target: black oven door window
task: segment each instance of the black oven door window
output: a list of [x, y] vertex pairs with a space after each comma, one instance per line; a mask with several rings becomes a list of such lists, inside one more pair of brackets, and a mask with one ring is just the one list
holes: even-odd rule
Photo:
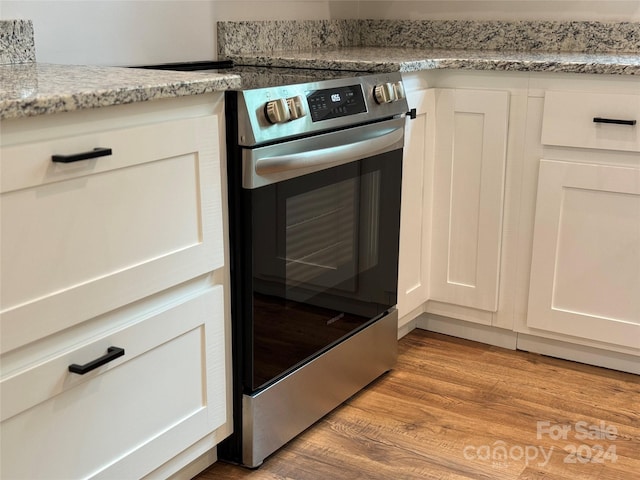
[[367, 325], [396, 304], [402, 150], [391, 152], [255, 189], [246, 191], [250, 198], [252, 257], [250, 324], [248, 328], [253, 359], [246, 359], [245, 383], [255, 391], [268, 385], [296, 367]]

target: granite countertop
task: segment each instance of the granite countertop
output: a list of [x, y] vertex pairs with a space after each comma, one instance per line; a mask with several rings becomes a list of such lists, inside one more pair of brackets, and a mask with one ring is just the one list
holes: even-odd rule
[[[592, 22], [496, 21], [321, 20], [305, 21], [218, 22], [219, 57], [233, 60], [237, 65], [356, 72], [410, 72], [440, 69], [575, 73], [615, 75], [640, 75], [640, 24], [631, 22], [611, 23]], [[36, 63], [32, 21], [26, 20], [0, 20], [0, 91], [0, 118], [25, 117], [235, 89], [241, 86], [242, 77], [234, 73], [184, 72], [113, 67], [56, 65]]]
[[640, 75], [640, 22], [556, 21], [533, 20], [513, 21], [487, 20], [405, 20], [363, 19], [359, 20], [279, 21], [217, 22], [219, 57], [232, 59], [238, 64], [246, 65], [369, 71], [395, 71], [406, 72], [439, 69], [574, 73], [617, 75]]
[[[12, 118], [48, 114], [174, 97], [236, 89], [241, 86], [241, 77], [231, 73], [214, 73], [163, 71], [117, 67], [76, 66], [31, 63], [0, 65], [0, 118]], [[331, 49], [300, 52], [277, 52], [228, 55], [229, 58], [242, 65], [350, 71], [392, 72], [410, 72], [439, 69], [587, 73], [594, 74], [640, 75], [640, 54], [514, 52], [495, 52], [484, 50], [451, 50], [392, 47], [339, 47]]]
[[213, 73], [160, 71], [119, 67], [77, 66], [31, 63], [0, 65], [0, 119], [41, 115], [166, 98], [200, 94], [239, 88], [241, 81], [239, 75]]
[[338, 47], [324, 50], [259, 52], [253, 53], [230, 54], [226, 56], [237, 64], [263, 66], [385, 72], [392, 71], [407, 72], [440, 69], [514, 71], [631, 75], [640, 75], [640, 55], [631, 53], [597, 53], [519, 52], [480, 50], [458, 50], [428, 49], [409, 47]]

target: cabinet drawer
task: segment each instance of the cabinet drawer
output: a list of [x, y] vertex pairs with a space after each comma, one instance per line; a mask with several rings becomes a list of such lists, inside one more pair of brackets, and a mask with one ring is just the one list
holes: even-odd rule
[[[0, 309], [1, 351], [8, 351], [222, 266], [223, 246], [217, 116], [198, 117], [3, 147], [1, 151], [1, 247], [0, 254], [2, 293]], [[113, 155], [66, 164], [52, 162], [52, 155], [66, 155], [90, 150], [96, 147], [111, 147]]]
[[[168, 460], [226, 422], [226, 410], [224, 332], [222, 286], [216, 286], [186, 301], [150, 315], [103, 337], [61, 353], [2, 379], [1, 388], [3, 440], [0, 477], [10, 479], [69, 478], [140, 478], [155, 468], [163, 459]], [[68, 372], [68, 365], [83, 364], [103, 355], [111, 345], [124, 348], [124, 355], [83, 375]]]
[[601, 149], [640, 152], [640, 95], [605, 94], [559, 91], [548, 91], [545, 95], [542, 134], [542, 144], [549, 145]]

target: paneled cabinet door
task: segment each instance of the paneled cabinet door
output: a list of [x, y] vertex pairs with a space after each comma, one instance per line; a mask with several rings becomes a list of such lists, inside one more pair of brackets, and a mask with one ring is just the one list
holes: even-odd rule
[[407, 93], [407, 99], [410, 107], [416, 109], [416, 118], [407, 120], [403, 162], [402, 197], [400, 237], [398, 295], [398, 308], [400, 318], [421, 306], [427, 299], [428, 261], [428, 243], [427, 239], [429, 199], [428, 185], [432, 161], [435, 107], [434, 103], [435, 97], [432, 88]]
[[542, 160], [540, 164], [527, 321], [528, 327], [639, 349], [640, 354], [640, 169], [605, 165]]
[[497, 310], [500, 263], [506, 155], [509, 111], [509, 91], [451, 90], [438, 90], [437, 124], [433, 187], [433, 222], [431, 230], [431, 256], [430, 299], [437, 301], [493, 312]]

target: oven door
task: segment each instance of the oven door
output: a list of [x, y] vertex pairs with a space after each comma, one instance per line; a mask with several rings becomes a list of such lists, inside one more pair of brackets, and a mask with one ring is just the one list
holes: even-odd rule
[[[301, 141], [246, 151], [242, 175], [246, 185], [247, 171], [263, 175], [253, 182], [261, 186], [243, 189], [244, 251], [243, 323], [244, 341], [243, 375], [246, 394], [267, 386], [378, 319], [395, 306], [397, 299], [397, 276], [402, 154], [402, 119], [394, 119], [391, 124], [365, 126], [367, 132], [356, 141], [358, 129], [336, 132], [323, 139], [314, 137], [306, 150], [300, 150]], [[260, 168], [261, 161], [269, 167]], [[296, 158], [306, 163], [296, 163]]]

